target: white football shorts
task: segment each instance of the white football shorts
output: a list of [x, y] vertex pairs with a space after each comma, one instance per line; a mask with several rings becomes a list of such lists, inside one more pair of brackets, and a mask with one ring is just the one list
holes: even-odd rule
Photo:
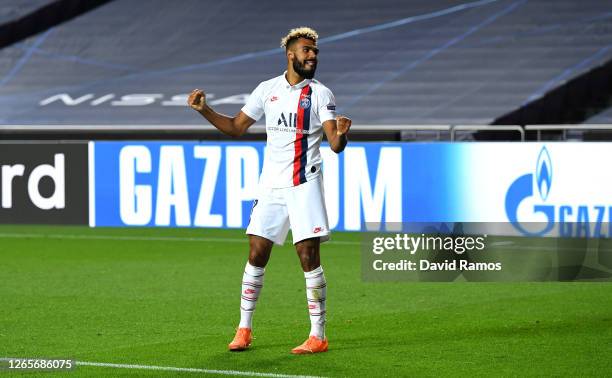
[[246, 234], [260, 236], [272, 241], [279, 246], [284, 244], [289, 228], [293, 231], [293, 245], [305, 239], [319, 237], [322, 243], [330, 239], [330, 232], [325, 204], [322, 177], [317, 178], [297, 186], [284, 188], [267, 188], [260, 186], [258, 197], [254, 202]]

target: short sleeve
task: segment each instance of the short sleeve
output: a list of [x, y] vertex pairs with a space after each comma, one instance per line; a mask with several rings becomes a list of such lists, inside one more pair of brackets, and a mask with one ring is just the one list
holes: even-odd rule
[[264, 113], [263, 85], [259, 84], [253, 91], [250, 95], [246, 103], [241, 110], [245, 114], [256, 121], [260, 119]]
[[318, 107], [318, 116], [321, 124], [326, 121], [335, 119], [336, 115], [336, 105], [335, 98], [332, 92], [328, 88], [324, 88], [321, 93], [319, 98]]

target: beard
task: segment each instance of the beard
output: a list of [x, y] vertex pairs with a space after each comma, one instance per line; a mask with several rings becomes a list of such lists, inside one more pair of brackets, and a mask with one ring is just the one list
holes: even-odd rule
[[298, 74], [306, 79], [313, 79], [314, 77], [317, 66], [317, 62], [316, 61], [311, 69], [306, 68], [306, 61], [300, 62], [298, 60], [294, 60], [292, 64], [294, 71]]

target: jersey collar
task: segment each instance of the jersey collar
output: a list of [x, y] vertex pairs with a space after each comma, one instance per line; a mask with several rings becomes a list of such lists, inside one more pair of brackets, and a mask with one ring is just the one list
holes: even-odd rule
[[300, 89], [304, 87], [312, 82], [312, 79], [305, 79], [299, 83], [296, 84], [292, 86], [293, 85], [290, 85], [286, 78], [287, 71], [284, 71], [283, 75], [282, 75], [285, 85], [286, 88], [288, 89], [293, 87], [294, 88]]

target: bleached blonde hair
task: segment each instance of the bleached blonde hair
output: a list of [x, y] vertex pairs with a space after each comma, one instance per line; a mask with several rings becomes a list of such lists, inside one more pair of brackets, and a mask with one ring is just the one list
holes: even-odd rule
[[312, 40], [316, 43], [319, 37], [316, 31], [309, 27], [302, 26], [297, 28], [291, 29], [287, 35], [281, 39], [281, 47], [286, 49], [288, 44], [295, 39], [304, 38]]

